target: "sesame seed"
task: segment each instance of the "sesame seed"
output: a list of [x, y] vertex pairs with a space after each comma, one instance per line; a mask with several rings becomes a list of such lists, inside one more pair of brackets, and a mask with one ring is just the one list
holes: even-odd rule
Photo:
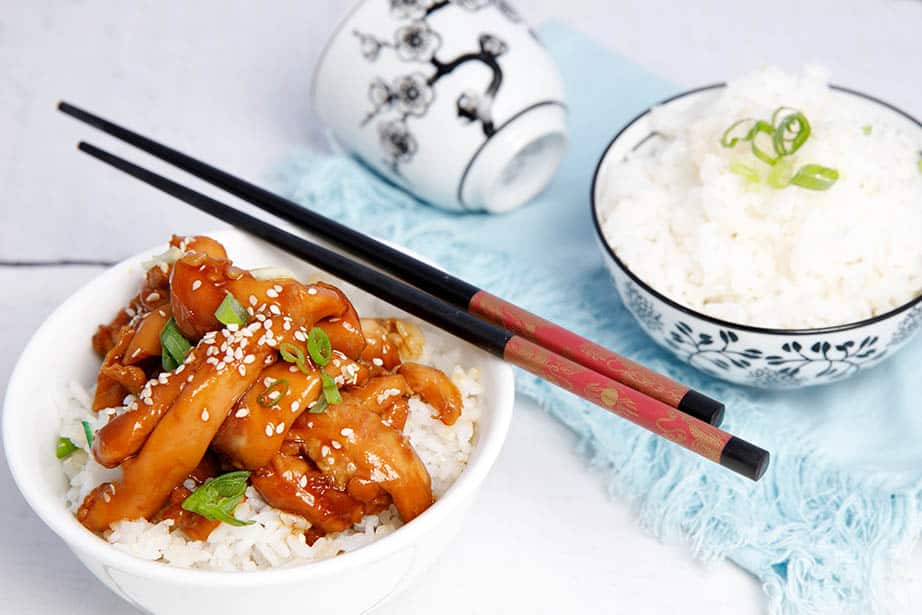
[[279, 295], [277, 291], [271, 288], [267, 290], [266, 291], [266, 295], [271, 298], [277, 298]]
[[290, 410], [292, 413], [297, 412], [300, 406], [299, 402], [296, 400], [291, 403]]
[[235, 417], [239, 418], [243, 418], [247, 416], [250, 412], [248, 408], [247, 407], [243, 407], [239, 409], [235, 412]]
[[332, 440], [330, 444], [334, 447], [333, 448], [338, 450], [342, 448], [342, 444], [338, 441], [336, 440]]
[[252, 364], [255, 360], [255, 355], [251, 354], [247, 354], [242, 360], [244, 364]]
[[246, 375], [246, 369], [245, 365], [241, 364], [239, 365], [238, 366], [238, 370], [237, 370], [240, 376], [243, 377]]
[[266, 424], [265, 433], [267, 437], [271, 437], [273, 435], [274, 431], [274, 425], [270, 422]]
[[254, 307], [257, 305], [257, 300], [255, 296], [254, 295], [250, 295], [248, 299], [249, 304]]
[[195, 280], [192, 284], [191, 288], [193, 292], [197, 290], [201, 287], [202, 283], [201, 280]]
[[384, 364], [382, 359], [378, 357], [373, 357], [372, 362], [373, 364], [380, 367]]
[[158, 292], [154, 291], [149, 294], [146, 298], [146, 302], [151, 302], [156, 301], [160, 299], [160, 295]]
[[207, 422], [209, 418], [209, 413], [206, 407], [204, 410], [203, 408], [201, 415], [201, 419], [203, 422]]
[[312, 288], [308, 288], [307, 293], [310, 295], [316, 295], [317, 293], [317, 292], [316, 288], [310, 287]]
[[281, 422], [276, 426], [275, 433], [278, 434], [282, 434], [284, 431], [285, 427], [285, 423]]
[[354, 431], [350, 428], [343, 428], [340, 432], [341, 435], [347, 438], [350, 438], [354, 436]]
[[281, 315], [281, 311], [278, 305], [276, 304], [272, 304], [269, 309], [271, 313], [272, 313], [276, 315]]
[[273, 288], [276, 292], [281, 293], [283, 290], [282, 286], [275, 284], [273, 287]]
[[294, 338], [299, 341], [303, 342], [306, 341], [306, 337], [302, 331], [300, 330], [299, 330], [294, 333]]

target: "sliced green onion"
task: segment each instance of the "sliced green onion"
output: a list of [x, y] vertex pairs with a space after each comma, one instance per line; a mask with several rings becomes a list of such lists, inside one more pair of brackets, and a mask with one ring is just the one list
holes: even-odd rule
[[751, 130], [747, 131], [743, 137], [731, 137], [730, 135], [734, 132], [736, 128], [745, 123], [751, 122], [755, 123], [756, 121], [751, 118], [744, 118], [733, 123], [723, 133], [720, 140], [721, 145], [727, 148], [733, 148], [741, 139], [745, 140], [749, 140], [751, 132]]
[[[265, 408], [269, 408], [277, 404], [279, 400], [283, 398], [289, 389], [289, 382], [285, 379], [277, 379], [262, 392], [257, 398], [259, 405]], [[278, 395], [273, 395], [276, 391]]]
[[868, 136], [872, 134], [872, 126], [870, 125], [866, 125], [862, 127], [863, 134], [867, 136]]
[[184, 360], [191, 347], [190, 343], [185, 339], [179, 330], [173, 318], [169, 318], [160, 335], [162, 351], [162, 365], [164, 369], [171, 371], [180, 365]]
[[800, 168], [790, 181], [790, 185], [796, 185], [808, 189], [822, 191], [827, 190], [839, 179], [839, 172], [835, 169], [815, 164], [806, 164]]
[[93, 432], [90, 425], [88, 421], [84, 420], [81, 422], [86, 439], [88, 446], [92, 448], [93, 442]]
[[307, 365], [307, 360], [302, 349], [295, 344], [290, 342], [283, 342], [277, 346], [282, 357], [286, 362], [294, 364], [303, 374], [310, 374], [310, 369]]
[[917, 162], [917, 167], [920, 174], [922, 174], [922, 157], [921, 155]]
[[314, 403], [308, 410], [308, 414], [321, 414], [325, 412], [329, 405], [327, 401], [324, 397], [319, 397]]
[[234, 512], [245, 493], [250, 471], [235, 471], [217, 477], [203, 484], [196, 489], [182, 502], [181, 507], [185, 510], [198, 514], [208, 519], [221, 521], [236, 526], [252, 525], [255, 521], [244, 521], [234, 517]]
[[327, 374], [322, 372], [321, 377], [324, 397], [327, 403], [332, 405], [333, 404], [341, 403], [342, 399], [335, 380]]
[[79, 449], [68, 437], [59, 437], [56, 444], [56, 455], [57, 459], [63, 459], [68, 457]]
[[[792, 155], [804, 144], [811, 134], [811, 127], [806, 117], [799, 110], [794, 113], [790, 114], [781, 119], [774, 131], [773, 139], [773, 143], [775, 150], [779, 157]], [[786, 138], [789, 133], [794, 135], [790, 138]], [[779, 108], [776, 113], [782, 109], [784, 108]], [[773, 115], [773, 123], [775, 115]]]
[[230, 292], [227, 292], [225, 297], [217, 309], [214, 314], [215, 318], [224, 325], [232, 325], [245, 326], [248, 320], [248, 315], [245, 309]]
[[320, 367], [326, 366], [329, 362], [332, 356], [332, 349], [330, 339], [324, 330], [318, 327], [313, 327], [309, 333], [307, 344], [308, 351], [313, 362]]
[[751, 167], [740, 162], [735, 161], [730, 163], [729, 167], [729, 171], [743, 178], [749, 182], [756, 183], [760, 181], [760, 177], [757, 171]]
[[747, 135], [745, 140], [751, 141], [751, 149], [753, 154], [759, 159], [769, 165], [775, 165], [780, 158], [780, 155], [773, 156], [759, 146], [758, 141], [758, 134], [764, 134], [771, 137], [774, 150], [774, 139], [775, 131], [773, 127], [767, 122], [759, 120]]
[[800, 113], [797, 109], [790, 107], [785, 106], [781, 106], [776, 108], [771, 117], [771, 124], [776, 127], [778, 116], [784, 111], [792, 111], [796, 113]]
[[766, 177], [766, 183], [773, 188], [778, 189], [782, 189], [786, 187], [790, 184], [793, 170], [793, 166], [790, 160], [782, 159], [770, 169]]

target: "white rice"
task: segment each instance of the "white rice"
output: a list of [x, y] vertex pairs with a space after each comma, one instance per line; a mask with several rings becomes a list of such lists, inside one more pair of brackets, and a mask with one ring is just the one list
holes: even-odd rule
[[[922, 294], [922, 175], [918, 167], [922, 138], [918, 130], [908, 134], [891, 125], [893, 116], [885, 111], [869, 115], [867, 107], [830, 91], [824, 71], [809, 67], [795, 76], [770, 67], [732, 82], [715, 98], [682, 111], [663, 106], [652, 113], [652, 128], [666, 139], [655, 139], [601, 177], [598, 205], [604, 236], [628, 268], [654, 288], [679, 303], [712, 316], [739, 323], [776, 328], [820, 327], [854, 322], [889, 311]], [[754, 158], [747, 143], [728, 150], [718, 143], [723, 132], [732, 122], [744, 118], [768, 119], [779, 105], [801, 110], [812, 125], [812, 134], [803, 147], [791, 157], [794, 170], [809, 162], [838, 169], [841, 178], [826, 192], [790, 186], [779, 190], [764, 185], [764, 174], [770, 167]], [[728, 170], [731, 162], [741, 162], [763, 173], [763, 182], [754, 185]]]
[[[280, 511], [267, 504], [252, 486], [246, 491], [246, 500], [236, 509], [235, 516], [243, 520], [256, 520], [254, 525], [236, 527], [221, 523], [205, 541], [190, 541], [179, 531], [171, 532], [172, 520], [166, 520], [156, 524], [143, 520], [118, 522], [104, 537], [117, 548], [140, 558], [185, 568], [237, 571], [293, 566], [327, 558], [362, 547], [398, 529], [403, 524], [393, 506], [377, 515], [367, 515], [351, 529], [319, 538], [311, 547], [306, 544], [304, 532], [310, 525], [304, 518]], [[463, 414], [453, 426], [447, 426], [432, 417], [434, 409], [416, 397], [410, 399], [410, 411], [404, 432], [430, 473], [434, 497], [441, 497], [465, 468], [476, 440], [476, 425], [480, 416], [482, 391], [478, 368], [465, 369], [458, 365], [459, 353], [448, 348], [439, 335], [428, 335], [421, 362], [441, 369], [450, 375], [463, 397]], [[68, 508], [75, 512], [87, 494], [102, 482], [120, 478], [120, 469], [107, 469], [97, 464], [89, 453], [81, 421], [86, 419], [94, 430], [107, 422], [106, 412], [120, 412], [122, 408], [93, 414], [89, 394], [80, 385], [72, 384], [62, 405], [61, 434], [83, 448], [63, 461], [62, 466], [70, 486], [66, 496]]]

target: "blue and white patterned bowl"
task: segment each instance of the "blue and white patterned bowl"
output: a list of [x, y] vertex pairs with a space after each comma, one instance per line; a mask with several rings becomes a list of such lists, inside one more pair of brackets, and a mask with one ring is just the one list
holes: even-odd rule
[[[858, 322], [823, 328], [786, 330], [755, 327], [724, 321], [681, 305], [658, 292], [642, 280], [623, 263], [603, 235], [596, 203], [600, 175], [614, 165], [620, 164], [628, 153], [642, 146], [654, 134], [650, 126], [650, 109], [622, 129], [613, 139], [599, 161], [592, 182], [591, 201], [592, 217], [603, 256], [622, 301], [644, 330], [658, 343], [692, 366], [724, 380], [767, 389], [788, 389], [834, 382], [850, 377], [879, 363], [906, 345], [922, 326], [922, 296], [884, 314]], [[921, 130], [922, 123], [899, 109], [866, 95], [832, 85], [837, 95], [866, 104], [872, 112], [886, 114], [896, 125], [905, 126], [907, 130]], [[690, 105], [717, 94], [724, 84], [717, 84], [683, 93], [664, 101], [659, 105]]]

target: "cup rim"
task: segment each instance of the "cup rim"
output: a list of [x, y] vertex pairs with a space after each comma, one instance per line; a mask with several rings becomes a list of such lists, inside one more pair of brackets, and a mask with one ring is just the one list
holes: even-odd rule
[[[163, 251], [167, 245], [162, 244], [131, 256], [108, 268], [75, 291], [48, 316], [30, 338], [17, 361], [8, 383], [3, 406], [2, 437], [7, 464], [18, 489], [33, 512], [82, 559], [87, 556], [105, 567], [111, 566], [138, 576], [183, 585], [218, 587], [249, 587], [280, 584], [341, 573], [383, 559], [426, 538], [432, 530], [445, 522], [453, 510], [463, 507], [466, 499], [474, 496], [496, 462], [509, 431], [514, 404], [514, 379], [512, 367], [491, 356], [490, 361], [495, 362], [498, 394], [491, 408], [495, 408], [495, 420], [482, 435], [480, 457], [470, 462], [442, 496], [417, 518], [378, 540], [342, 555], [292, 566], [248, 571], [221, 571], [206, 569], [189, 569], [143, 559], [122, 551], [80, 525], [69, 511], [64, 511], [74, 523], [62, 523], [61, 503], [45, 496], [34, 484], [23, 464], [21, 449], [35, 443], [20, 443], [13, 432], [15, 424], [13, 405], [24, 397], [26, 358], [39, 351], [36, 344], [57, 321], [68, 320], [80, 297], [107, 285], [106, 278], [115, 271], [129, 269], [141, 261]], [[207, 233], [222, 242], [229, 239], [262, 242], [235, 229]]]
[[[590, 188], [590, 206], [593, 225], [597, 238], [612, 261], [636, 284], [662, 302], [685, 314], [721, 327], [767, 335], [791, 335], [795, 336], [818, 335], [836, 333], [857, 329], [889, 319], [922, 304], [922, 294], [899, 306], [882, 314], [858, 321], [823, 327], [789, 329], [754, 326], [725, 320], [699, 312], [668, 297], [655, 289], [627, 267], [625, 263], [619, 258], [602, 231], [596, 200], [597, 187], [600, 174], [612, 148], [626, 131], [651, 113], [653, 109], [677, 100], [726, 87], [726, 82], [718, 82], [681, 92], [655, 103], [637, 115], [618, 131], [606, 146], [595, 168]], [[907, 119], [922, 130], [922, 122], [907, 112], [881, 99], [857, 90], [834, 84], [829, 84], [830, 89], [875, 103]]]

